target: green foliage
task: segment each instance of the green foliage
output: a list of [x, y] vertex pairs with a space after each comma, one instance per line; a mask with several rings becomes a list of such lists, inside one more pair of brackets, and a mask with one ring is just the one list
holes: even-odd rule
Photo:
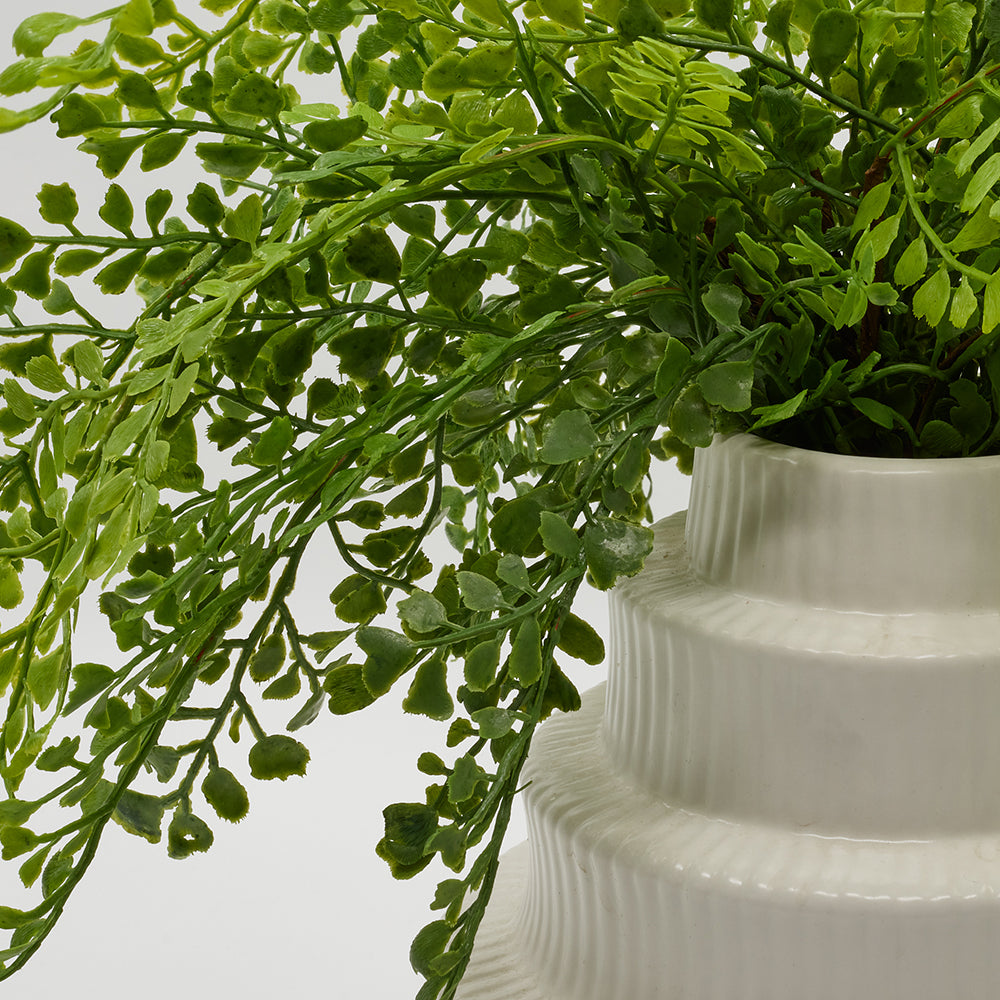
[[[584, 580], [603, 590], [639, 570], [650, 550], [648, 479], [652, 457], [690, 469], [694, 449], [740, 429], [810, 448], [901, 457], [995, 454], [1000, 436], [1000, 131], [994, 7], [949, 2], [914, 14], [895, 5], [682, 3], [470, 0], [429, 13], [410, 0], [368, 6], [331, 0], [205, 0], [186, 12], [163, 0], [130, 0], [87, 16], [32, 13], [14, 36], [19, 59], [0, 75], [0, 92], [28, 110], [0, 110], [3, 131], [47, 117], [55, 134], [79, 146], [105, 180], [95, 221], [79, 209], [76, 177], [41, 185], [36, 218], [0, 219], [2, 607], [10, 613], [0, 641], [2, 699], [0, 844], [46, 915], [60, 913], [107, 821], [165, 846], [177, 859], [209, 848], [214, 835], [203, 816], [239, 823], [250, 795], [226, 764], [228, 745], [243, 740], [253, 777], [266, 780], [305, 773], [306, 745], [262, 728], [254, 706], [288, 701], [288, 733], [358, 711], [396, 689], [403, 710], [445, 723], [455, 762], [420, 757], [441, 784], [387, 810], [378, 853], [401, 879], [440, 861], [449, 870], [433, 906], [447, 911], [414, 941], [414, 965], [428, 978], [420, 1000], [453, 995], [489, 895], [466, 854], [495, 860], [534, 727], [550, 713], [578, 708], [579, 695], [554, 660], [555, 650], [594, 665], [606, 655], [600, 636], [571, 609]], [[309, 625], [290, 610], [299, 562], [318, 532], [333, 544], [328, 613]], [[83, 662], [74, 620], [93, 586], [124, 667]], [[0, 926], [18, 935], [0, 979], [13, 974], [39, 947], [49, 924], [0, 906]], [[141, 297], [133, 324], [111, 331], [89, 303], [94, 293]], [[220, 489], [206, 489], [200, 454], [224, 450], [232, 468]], [[46, 783], [67, 816], [61, 821], [18, 794]], [[190, 185], [171, 167], [183, 155], [205, 174]], [[316, 81], [336, 104], [304, 103], [298, 94]], [[35, 602], [24, 602], [28, 566], [46, 582]], [[453, 546], [453, 562], [432, 561], [434, 535]], [[148, 198], [131, 178], [163, 171]], [[86, 21], [89, 43], [67, 37]], [[79, 733], [52, 735], [62, 719]]]

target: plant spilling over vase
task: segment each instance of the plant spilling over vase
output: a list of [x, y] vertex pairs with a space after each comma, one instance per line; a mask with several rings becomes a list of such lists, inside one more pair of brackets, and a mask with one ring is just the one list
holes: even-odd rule
[[[494, 896], [458, 996], [464, 1000], [597, 1000], [614, 996], [711, 1000], [934, 1000], [946, 996], [986, 999], [999, 981], [1000, 800], [991, 793], [1000, 767], [995, 721], [1000, 705], [1000, 574], [989, 543], [1000, 541], [996, 518], [979, 536], [967, 526], [1000, 490], [1000, 457], [905, 460], [827, 454], [737, 433], [696, 454], [690, 511], [660, 521], [644, 571], [614, 590], [608, 682], [584, 695], [582, 712], [550, 721], [537, 735], [524, 770], [530, 840], [504, 855]], [[943, 528], [926, 539], [927, 516]]]
[[[239, 822], [250, 806], [246, 777], [287, 780], [308, 770], [301, 730], [392, 693], [404, 710], [446, 723], [449, 755], [425, 752], [416, 763], [431, 785], [388, 807], [378, 852], [401, 879], [434, 864], [448, 869], [410, 953], [424, 1000], [455, 996], [489, 902], [511, 808], [535, 726], [555, 711], [581, 707], [563, 665], [604, 660], [602, 639], [571, 609], [584, 579], [603, 590], [639, 572], [653, 545], [647, 478], [652, 457], [691, 468], [694, 452], [733, 430], [820, 452], [917, 460], [988, 455], [997, 450], [1000, 316], [1000, 94], [1000, 10], [991, 2], [759, 3], [583, 0], [383, 0], [131, 0], [90, 16], [33, 13], [13, 35], [19, 59], [0, 74], [5, 130], [47, 117], [59, 137], [95, 160], [106, 191], [96, 212], [81, 204], [71, 178], [41, 184], [36, 218], [0, 219], [3, 403], [0, 413], [0, 606], [14, 613], [1, 629], [0, 846], [30, 895], [0, 907], [2, 979], [36, 953], [83, 876], [110, 820], [182, 857], [210, 848], [216, 821]], [[330, 614], [307, 622], [288, 603], [310, 542], [331, 545]], [[100, 605], [125, 664], [80, 661], [73, 643], [77, 611], [99, 580]], [[748, 809], [755, 779], [745, 767], [715, 805]], [[134, 322], [111, 323], [103, 296], [139, 293]], [[232, 468], [219, 487], [207, 487], [199, 455], [226, 453]], [[689, 795], [681, 745], [661, 769]], [[434, 562], [430, 539], [441, 532], [455, 551], [451, 563]], [[42, 585], [24, 602], [25, 560], [39, 564]], [[151, 195], [136, 195], [135, 170], [163, 178]], [[290, 702], [277, 729], [260, 704]], [[180, 183], [182, 163], [201, 168], [201, 181]]]

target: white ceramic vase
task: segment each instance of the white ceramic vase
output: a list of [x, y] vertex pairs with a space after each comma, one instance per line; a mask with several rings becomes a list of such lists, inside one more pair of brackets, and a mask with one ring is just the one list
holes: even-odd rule
[[524, 772], [530, 839], [508, 853], [459, 998], [467, 1000], [991, 1000], [1000, 995], [1000, 458], [913, 460], [857, 458], [805, 451], [738, 434], [697, 453], [690, 510], [660, 522], [645, 570], [613, 591], [609, 681], [585, 695], [581, 712], [551, 719], [540, 729]]

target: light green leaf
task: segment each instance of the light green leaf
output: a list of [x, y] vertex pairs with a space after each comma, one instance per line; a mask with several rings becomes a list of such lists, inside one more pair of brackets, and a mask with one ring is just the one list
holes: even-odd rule
[[985, 285], [982, 327], [984, 335], [991, 332], [1000, 324], [1000, 272], [996, 272]]
[[935, 5], [933, 17], [934, 30], [960, 50], [964, 50], [976, 15], [976, 8], [974, 4], [963, 2], [950, 2], [941, 6]]
[[864, 316], [868, 306], [868, 301], [863, 284], [856, 279], [852, 279], [845, 293], [834, 323], [836, 328], [841, 329], [856, 326]]
[[654, 391], [659, 398], [665, 397], [674, 390], [687, 369], [691, 356], [690, 350], [677, 338], [672, 337], [667, 340], [663, 358], [658, 367], [654, 383]]
[[890, 430], [893, 425], [895, 414], [891, 408], [876, 400], [865, 397], [852, 397], [851, 402], [858, 410], [876, 424]]
[[864, 234], [858, 242], [853, 254], [853, 260], [860, 260], [866, 249], [871, 248], [873, 261], [878, 262], [885, 258], [892, 243], [895, 239], [900, 225], [900, 217], [897, 215], [885, 220]]
[[949, 320], [958, 330], [963, 330], [969, 319], [976, 311], [978, 307], [977, 298], [971, 287], [967, 276], [963, 275], [959, 285], [953, 294]]
[[155, 27], [155, 19], [151, 0], [129, 0], [115, 16], [114, 21], [114, 27], [123, 34], [143, 38], [148, 37], [153, 31]]
[[415, 631], [423, 633], [432, 631], [447, 622], [447, 612], [443, 604], [431, 594], [416, 588], [410, 596], [399, 602], [398, 607], [400, 618]]
[[294, 434], [289, 416], [282, 416], [274, 419], [268, 427], [262, 434], [253, 451], [253, 459], [255, 463], [263, 467], [279, 464], [294, 440]]
[[523, 560], [519, 555], [512, 553], [505, 553], [498, 562], [496, 572], [500, 580], [526, 593], [533, 592], [527, 570]]
[[117, 424], [108, 437], [103, 450], [104, 456], [110, 460], [120, 458], [137, 441], [142, 432], [152, 419], [157, 407], [156, 402], [150, 402]]
[[463, 602], [472, 611], [492, 611], [506, 606], [498, 586], [492, 581], [478, 573], [466, 571], [460, 571], [455, 574]]
[[49, 355], [39, 355], [29, 359], [26, 363], [25, 368], [29, 381], [38, 388], [44, 391], [54, 393], [65, 391], [69, 386], [62, 371], [56, 362]]
[[936, 327], [944, 316], [951, 294], [951, 288], [947, 266], [942, 263], [932, 276], [925, 281], [916, 292], [913, 299], [913, 307], [914, 315], [925, 319], [931, 327]]
[[785, 243], [782, 247], [792, 263], [809, 265], [817, 273], [829, 270], [839, 272], [841, 269], [831, 254], [810, 237], [804, 230], [796, 225], [794, 231], [800, 243]]
[[926, 271], [928, 256], [925, 238], [921, 236], [910, 242], [897, 261], [894, 272], [894, 280], [899, 286], [907, 287], [922, 279]]
[[169, 404], [166, 413], [168, 418], [179, 412], [193, 389], [200, 370], [199, 364], [193, 363], [184, 368], [181, 372], [171, 383]]
[[779, 258], [771, 249], [753, 240], [744, 232], [737, 232], [736, 237], [750, 262], [764, 274], [772, 276], [776, 273], [779, 266]]
[[51, 12], [45, 12], [32, 15], [20, 23], [13, 36], [13, 44], [16, 52], [20, 55], [34, 57], [43, 55], [44, 51], [58, 35], [71, 31], [83, 23], [82, 19], [71, 15]]
[[955, 165], [955, 172], [958, 177], [964, 176], [972, 167], [978, 157], [989, 148], [1000, 133], [1000, 117], [977, 135], [975, 139], [960, 156]]
[[593, 454], [600, 440], [592, 427], [586, 411], [579, 409], [561, 411], [548, 425], [545, 430], [539, 456], [546, 463], [555, 465], [587, 458]]
[[888, 306], [896, 304], [899, 298], [898, 292], [894, 286], [885, 282], [875, 282], [865, 287], [865, 294], [869, 303], [879, 306]]
[[871, 189], [864, 195], [859, 205], [851, 229], [851, 236], [867, 229], [885, 213], [892, 191], [893, 184], [891, 180], [880, 183]]
[[227, 211], [222, 228], [226, 233], [234, 238], [247, 243], [254, 249], [260, 235], [263, 218], [263, 206], [259, 195], [252, 193], [245, 198], [235, 209]]
[[51, 652], [43, 656], [34, 656], [29, 666], [26, 679], [26, 684], [36, 705], [43, 710], [50, 704], [64, 677], [65, 670], [68, 666], [68, 660], [64, 653], [63, 647], [59, 646]]
[[587, 527], [584, 537], [584, 545], [588, 567], [598, 589], [609, 590], [619, 576], [633, 576], [640, 570], [652, 547], [652, 531], [647, 527], [599, 515]]
[[754, 431], [781, 422], [794, 416], [805, 402], [808, 395], [808, 390], [803, 389], [793, 398], [782, 403], [757, 407], [751, 412], [759, 418], [750, 429]]
[[987, 194], [1000, 177], [1000, 153], [994, 153], [978, 168], [968, 184], [960, 204], [961, 212], [971, 212], [978, 208]]
[[513, 128], [505, 128], [488, 136], [466, 149], [460, 156], [460, 162], [468, 164], [478, 163], [499, 146], [513, 133]]

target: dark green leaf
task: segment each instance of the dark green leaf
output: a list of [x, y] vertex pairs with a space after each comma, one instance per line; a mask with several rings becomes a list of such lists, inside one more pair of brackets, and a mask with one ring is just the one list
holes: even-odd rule
[[283, 110], [283, 98], [277, 85], [267, 77], [259, 73], [250, 73], [243, 77], [230, 92], [226, 100], [226, 110], [240, 114], [245, 114], [257, 119], [273, 119]]
[[537, 498], [529, 494], [524, 496], [511, 499], [499, 506], [489, 525], [490, 535], [494, 545], [501, 552], [514, 553], [518, 555], [526, 555], [532, 551], [537, 537], [542, 514], [541, 506]]
[[511, 712], [503, 708], [489, 706], [472, 713], [472, 722], [478, 727], [480, 738], [492, 740], [499, 739], [507, 735], [514, 725], [515, 719]]
[[186, 146], [189, 136], [182, 133], [165, 133], [151, 139], [144, 145], [139, 168], [144, 172], [149, 172], [167, 165], [175, 160]]
[[158, 843], [161, 838], [161, 825], [165, 806], [160, 798], [137, 792], [129, 789], [124, 792], [119, 800], [112, 818], [129, 833], [142, 837], [152, 843]]
[[597, 665], [603, 662], [606, 656], [604, 643], [597, 631], [588, 623], [573, 613], [568, 613], [560, 625], [557, 642], [557, 647], [568, 654], [592, 665]]
[[706, 447], [711, 443], [714, 433], [714, 422], [701, 388], [697, 385], [689, 385], [680, 395], [671, 408], [669, 418], [670, 427], [680, 440], [693, 447]]
[[41, 771], [56, 771], [64, 767], [72, 765], [80, 746], [80, 736], [71, 737], [64, 737], [58, 745], [47, 747], [36, 760], [35, 765]]
[[740, 412], [749, 408], [754, 375], [754, 367], [751, 361], [745, 362], [724, 362], [711, 366], [699, 375], [697, 381], [707, 402], [734, 412]]
[[404, 673], [416, 656], [416, 646], [405, 636], [389, 629], [373, 626], [365, 626], [358, 630], [357, 639], [358, 645], [368, 656], [363, 668], [363, 678], [366, 687], [373, 696], [378, 697], [386, 693], [400, 676]]
[[454, 713], [454, 704], [447, 685], [446, 657], [442, 654], [436, 653], [423, 662], [416, 670], [413, 681], [402, 704], [404, 711], [413, 714], [420, 714], [439, 721], [447, 720]]
[[486, 265], [469, 257], [453, 257], [439, 262], [429, 271], [427, 278], [427, 288], [432, 298], [441, 305], [458, 314], [471, 299], [484, 283], [488, 275]]
[[373, 703], [375, 699], [364, 682], [362, 665], [346, 664], [329, 671], [324, 683], [324, 689], [329, 695], [329, 708], [332, 713], [338, 715], [349, 714], [362, 709]]
[[79, 212], [79, 206], [76, 194], [72, 187], [66, 182], [59, 185], [43, 184], [37, 196], [40, 206], [39, 213], [44, 220], [53, 224], [71, 226]]
[[201, 159], [206, 170], [234, 180], [246, 180], [264, 161], [266, 154], [265, 149], [259, 146], [233, 143], [199, 143], [194, 149]]
[[401, 272], [401, 259], [395, 246], [386, 231], [369, 225], [364, 225], [348, 238], [345, 249], [345, 260], [350, 269], [366, 279], [391, 284], [397, 281]]
[[22, 226], [6, 218], [0, 218], [0, 271], [9, 270], [17, 260], [26, 254], [34, 244], [32, 237]]
[[257, 779], [266, 780], [279, 779], [283, 781], [293, 775], [304, 776], [310, 756], [306, 746], [282, 733], [261, 738], [251, 749], [248, 758], [252, 776]]
[[576, 532], [566, 521], [563, 517], [550, 511], [542, 511], [540, 517], [540, 531], [543, 543], [548, 551], [565, 559], [575, 559], [580, 551], [580, 539]]
[[513, 640], [508, 665], [508, 673], [511, 679], [523, 687], [528, 687], [537, 682], [542, 674], [541, 635], [538, 621], [533, 617], [527, 617], [519, 626]]
[[176, 811], [168, 827], [168, 856], [174, 859], [184, 859], [195, 853], [208, 851], [214, 841], [214, 836], [211, 830], [203, 820], [189, 813]]
[[470, 690], [478, 692], [486, 691], [495, 681], [497, 668], [499, 664], [501, 640], [485, 640], [478, 644], [466, 654], [464, 672], [465, 681]]
[[474, 756], [464, 755], [456, 760], [454, 768], [447, 782], [449, 801], [455, 804], [461, 804], [471, 798], [479, 785], [486, 782], [487, 778], [484, 769], [476, 763]]
[[99, 210], [99, 216], [110, 226], [126, 235], [130, 235], [134, 212], [130, 199], [122, 187], [115, 182], [108, 187], [103, 205]]
[[278, 673], [284, 664], [286, 655], [286, 647], [284, 637], [281, 633], [275, 632], [268, 636], [262, 643], [249, 662], [248, 672], [252, 680], [259, 683], [270, 679]]
[[820, 11], [813, 25], [809, 35], [808, 52], [814, 71], [823, 78], [829, 78], [847, 59], [854, 48], [858, 30], [858, 19], [852, 11], [839, 8], [828, 8]]
[[162, 103], [158, 94], [151, 80], [143, 74], [127, 72], [120, 77], [119, 84], [116, 96], [126, 107], [143, 111], [151, 109], [161, 109]]
[[303, 138], [313, 148], [321, 152], [331, 152], [345, 147], [363, 136], [367, 127], [365, 120], [358, 115], [345, 118], [325, 121], [310, 122], [303, 130]]
[[95, 284], [106, 294], [113, 295], [121, 294], [128, 290], [143, 264], [147, 254], [147, 250], [137, 250], [113, 261], [98, 272], [94, 279]]

